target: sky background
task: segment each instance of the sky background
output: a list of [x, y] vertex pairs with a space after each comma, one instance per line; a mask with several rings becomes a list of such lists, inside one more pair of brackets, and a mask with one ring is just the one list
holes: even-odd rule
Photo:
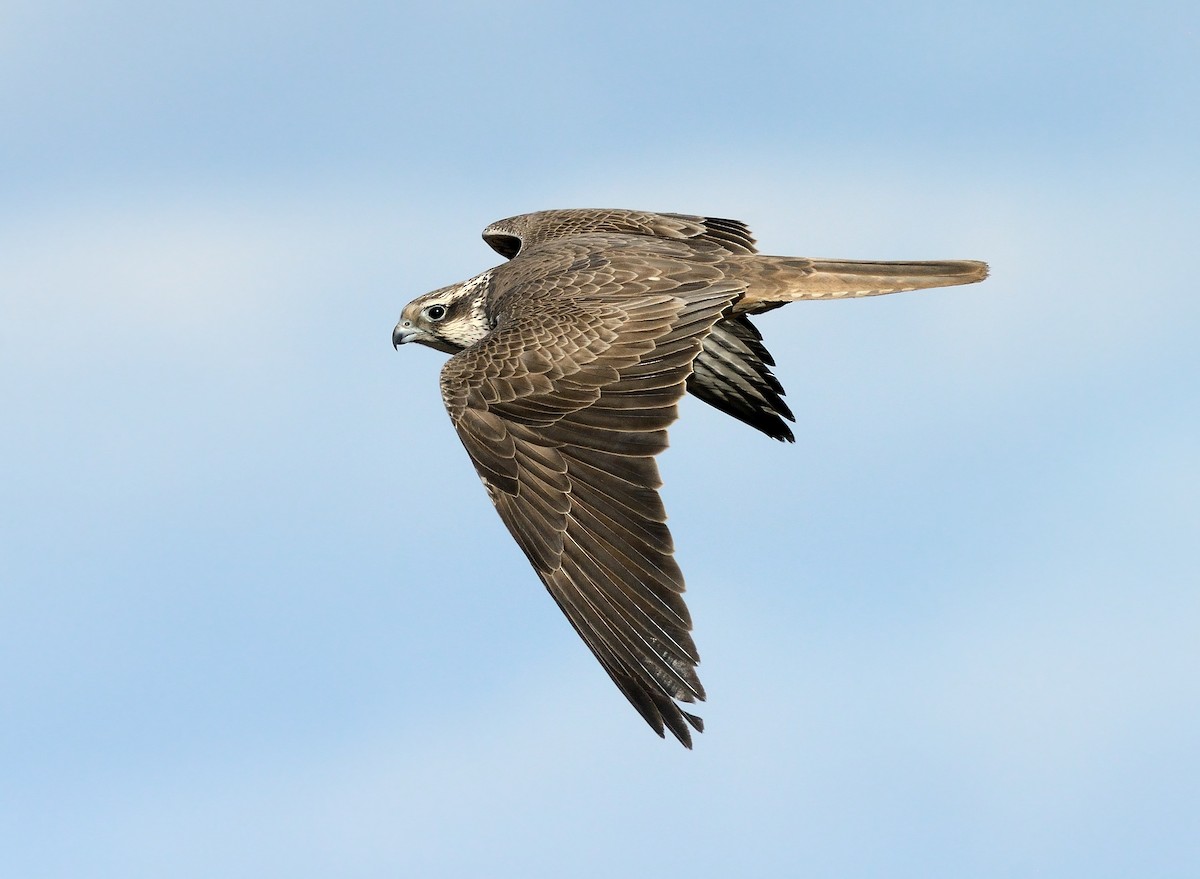
[[[1200, 227], [1200, 16], [1194, 3], [751, 3], [10, 2], [0, 5], [0, 873], [12, 877], [332, 877], [416, 876], [1195, 877], [1200, 869], [1200, 313], [1196, 242]], [[733, 217], [749, 222], [766, 253], [870, 259], [982, 258], [993, 266], [986, 284], [840, 303], [798, 303], [759, 320], [798, 418], [796, 445], [778, 444], [690, 399], [660, 464], [710, 699], [693, 753], [654, 737], [578, 641], [497, 519], [445, 416], [436, 385], [442, 354], [390, 347], [390, 330], [407, 300], [496, 263], [477, 235], [489, 221], [531, 209], [626, 206]]]

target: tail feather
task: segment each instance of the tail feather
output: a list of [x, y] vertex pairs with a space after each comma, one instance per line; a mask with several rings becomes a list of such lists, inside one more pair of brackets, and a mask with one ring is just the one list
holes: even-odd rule
[[971, 260], [886, 262], [812, 259], [755, 255], [729, 258], [725, 264], [731, 275], [747, 282], [747, 294], [735, 309], [740, 312], [757, 313], [790, 301], [863, 297], [919, 289], [975, 283], [987, 278], [988, 268], [986, 263]]

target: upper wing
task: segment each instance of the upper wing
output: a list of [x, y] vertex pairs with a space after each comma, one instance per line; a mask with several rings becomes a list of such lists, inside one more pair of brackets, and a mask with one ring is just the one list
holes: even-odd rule
[[[702, 721], [676, 705], [705, 698], [695, 668], [699, 658], [690, 634], [691, 619], [681, 596], [684, 585], [657, 490], [661, 483], [654, 456], [667, 445], [667, 434], [703, 336], [742, 289], [677, 263], [674, 276], [665, 269], [631, 282], [620, 272], [565, 273], [544, 281], [535, 305], [512, 317], [479, 343], [450, 359], [442, 370], [442, 393], [451, 418], [501, 517], [561, 609], [618, 687], [660, 736], [666, 728], [690, 748], [689, 724], [702, 731]], [[552, 284], [572, 296], [544, 296]]]
[[747, 225], [736, 220], [666, 213], [660, 213], [615, 209], [565, 209], [543, 211], [516, 216], [492, 223], [483, 231], [483, 239], [496, 251], [509, 260], [522, 251], [542, 242], [595, 233], [611, 233], [705, 242], [732, 254], [751, 254], [756, 252], [754, 239]]

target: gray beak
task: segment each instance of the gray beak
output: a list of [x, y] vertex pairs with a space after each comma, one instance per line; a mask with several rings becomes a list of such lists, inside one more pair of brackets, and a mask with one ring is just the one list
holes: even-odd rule
[[393, 346], [397, 348], [401, 345], [415, 340], [421, 335], [421, 331], [415, 328], [407, 321], [402, 321], [396, 325], [392, 335]]

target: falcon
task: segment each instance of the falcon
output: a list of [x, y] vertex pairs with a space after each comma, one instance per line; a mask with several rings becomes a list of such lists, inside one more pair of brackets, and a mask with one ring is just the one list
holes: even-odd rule
[[406, 305], [392, 335], [394, 346], [415, 342], [452, 355], [440, 372], [441, 395], [452, 422], [499, 515], [556, 603], [624, 696], [661, 738], [667, 729], [686, 747], [692, 747], [691, 729], [703, 732], [703, 720], [680, 707], [705, 699], [683, 583], [658, 490], [661, 484], [655, 456], [668, 445], [667, 431], [685, 391], [776, 440], [795, 441], [788, 423], [795, 421], [760, 333], [749, 318], [793, 301], [852, 298], [982, 281], [989, 269], [979, 261], [870, 262], [760, 255], [748, 226], [736, 220], [631, 210], [575, 209], [529, 213], [492, 223], [482, 238], [508, 261], [465, 281], [422, 295]]

